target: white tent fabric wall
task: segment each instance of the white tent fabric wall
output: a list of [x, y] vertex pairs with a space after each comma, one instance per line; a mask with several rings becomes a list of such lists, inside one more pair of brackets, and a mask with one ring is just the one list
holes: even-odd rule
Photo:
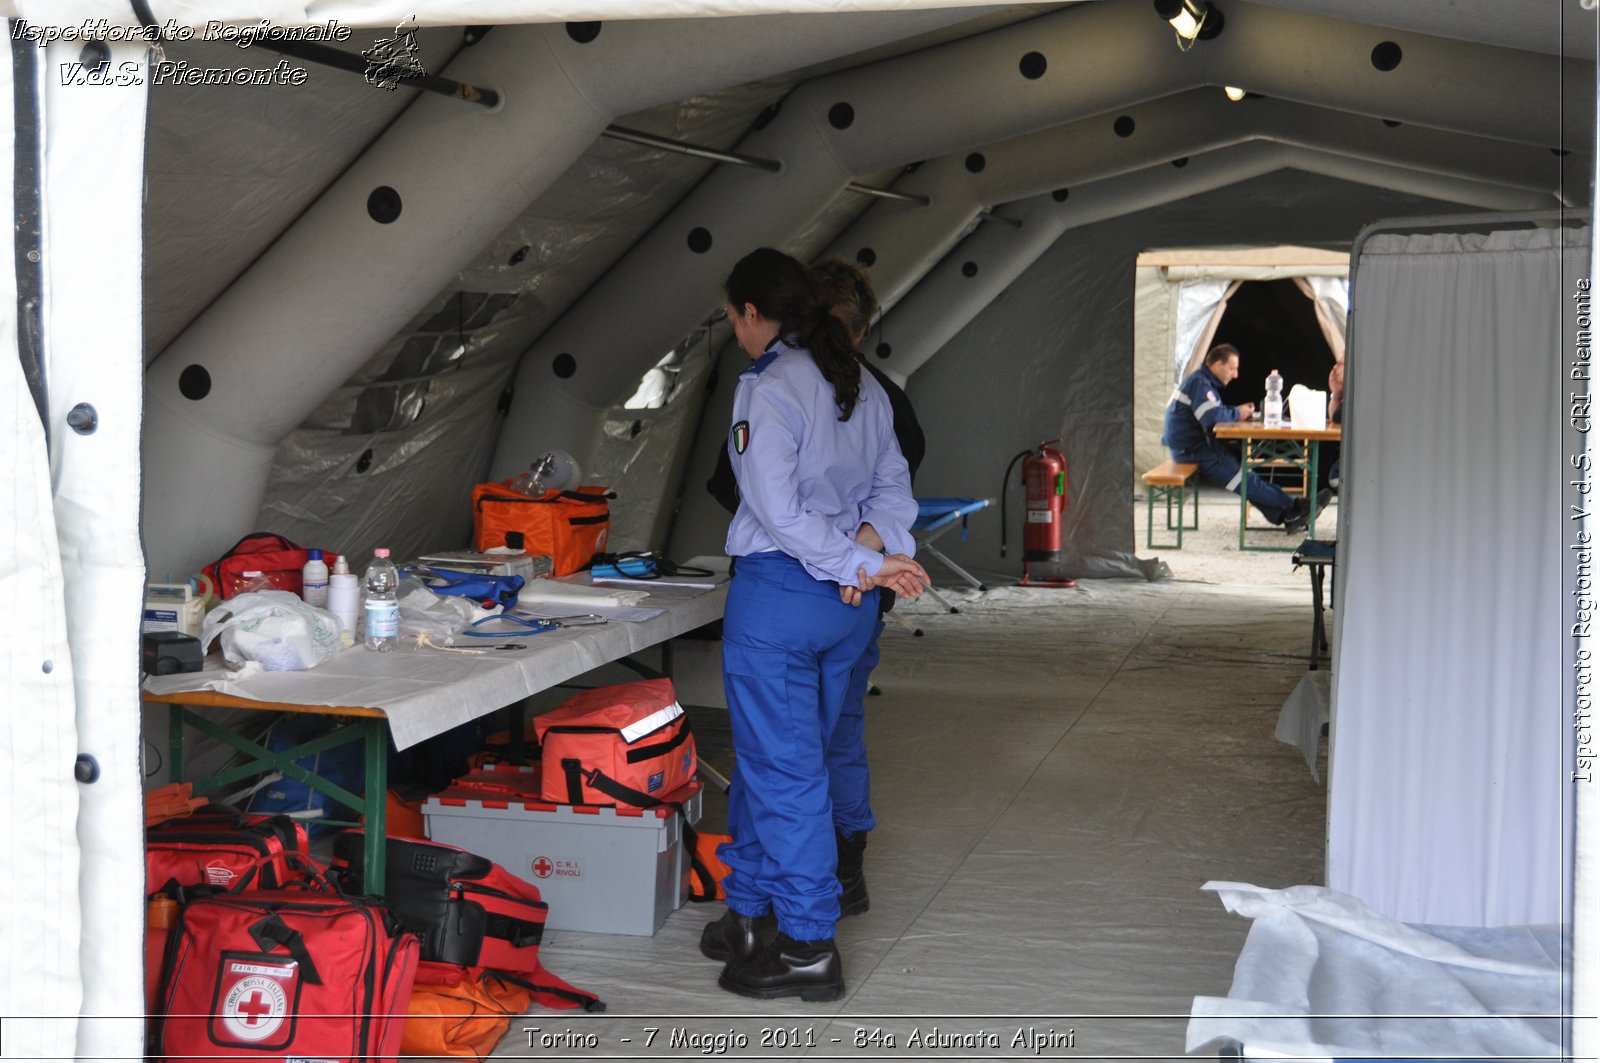
[[[34, 1017], [76, 1013], [80, 999], [78, 849], [74, 835], [80, 799], [69, 769], [77, 750], [73, 669], [62, 585], [62, 567], [52, 503], [48, 446], [40, 411], [21, 367], [33, 352], [19, 350], [17, 281], [12, 254], [0, 255], [0, 343], [9, 354], [0, 373], [0, 405], [8, 427], [11, 487], [0, 499], [0, 595], [17, 606], [0, 612], [0, 702], [9, 710], [0, 715], [0, 761], [7, 765], [0, 812], [0, 847], [9, 856], [0, 863], [0, 884], [11, 897], [30, 897], [33, 903], [6, 905], [0, 913], [0, 1010], [5, 1016], [5, 1049], [21, 1058], [67, 1058], [75, 1051], [75, 1026]], [[28, 150], [30, 138], [16, 139], [13, 93], [38, 91], [37, 52], [26, 47], [0, 55], [0, 198], [17, 205], [23, 235], [29, 231], [27, 208], [14, 197], [15, 157]]]
[[1563, 922], [1570, 917], [1571, 740], [1562, 698], [1564, 630], [1565, 462], [1578, 443], [1565, 416], [1568, 296], [1588, 262], [1587, 232], [1542, 229], [1481, 234], [1376, 235], [1359, 254], [1354, 283], [1339, 575], [1329, 810], [1328, 885], [1404, 922], [1485, 926]]
[[[42, 169], [19, 168], [40, 192], [39, 240], [23, 226], [16, 239], [41, 266], [37, 299], [46, 409], [43, 426], [13, 362], [5, 377], [17, 456], [3, 520], [16, 530], [3, 566], [18, 629], [5, 640], [12, 659], [5, 761], [11, 786], [3, 820], [13, 896], [30, 899], [0, 918], [5, 957], [0, 993], [8, 1050], [45, 1058], [137, 1056], [142, 1043], [142, 900], [127, 884], [142, 877], [139, 749], [138, 634], [145, 573], [139, 535], [140, 283], [144, 94], [66, 82], [56, 71], [80, 59], [77, 45], [36, 46], [14, 45], [12, 60], [36, 64], [32, 86], [40, 103], [18, 109], [38, 137]], [[117, 45], [109, 53], [113, 70], [143, 63], [143, 45]], [[7, 329], [15, 349], [18, 305], [7, 255]], [[74, 759], [89, 771], [75, 783]]]

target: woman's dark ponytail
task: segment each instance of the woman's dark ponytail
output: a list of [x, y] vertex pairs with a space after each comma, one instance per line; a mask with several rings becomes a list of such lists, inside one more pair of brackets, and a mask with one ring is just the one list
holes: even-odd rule
[[794, 338], [809, 349], [824, 378], [833, 386], [837, 403], [841, 411], [840, 420], [848, 420], [860, 398], [860, 368], [848, 330], [834, 314], [811, 270], [790, 256], [770, 248], [760, 248], [737, 262], [724, 287], [729, 303], [737, 309], [750, 302], [763, 317], [780, 323], [779, 336]]

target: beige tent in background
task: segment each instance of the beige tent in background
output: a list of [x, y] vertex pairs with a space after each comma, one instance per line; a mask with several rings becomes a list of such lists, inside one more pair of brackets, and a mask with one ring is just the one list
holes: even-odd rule
[[1243, 282], [1292, 279], [1314, 304], [1317, 321], [1337, 361], [1343, 361], [1348, 293], [1349, 254], [1296, 246], [1277, 247], [1155, 250], [1140, 254], [1136, 261], [1134, 307], [1134, 475], [1165, 461], [1169, 454], [1161, 442], [1164, 412], [1176, 382], [1197, 366], [1228, 306], [1228, 300]]

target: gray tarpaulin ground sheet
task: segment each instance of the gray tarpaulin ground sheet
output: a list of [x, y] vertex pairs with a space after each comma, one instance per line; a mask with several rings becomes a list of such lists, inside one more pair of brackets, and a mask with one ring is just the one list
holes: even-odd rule
[[1479, 928], [1409, 925], [1385, 918], [1350, 896], [1312, 885], [1273, 891], [1240, 883], [1209, 882], [1229, 911], [1254, 919], [1228, 997], [1197, 996], [1187, 1035], [1187, 1051], [1214, 1054], [1220, 1049], [1241, 1046], [1244, 1058], [1412, 1057], [1463, 1059], [1522, 1057], [1559, 1058], [1563, 1043], [1562, 1014], [1569, 1008], [1571, 939], [1555, 926]]

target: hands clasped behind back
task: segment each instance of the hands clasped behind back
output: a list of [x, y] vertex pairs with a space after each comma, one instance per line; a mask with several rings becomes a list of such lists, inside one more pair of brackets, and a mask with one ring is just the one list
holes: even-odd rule
[[886, 556], [877, 574], [869, 576], [864, 569], [858, 570], [858, 585], [840, 584], [841, 600], [852, 606], [859, 606], [863, 593], [878, 588], [888, 588], [898, 596], [908, 598], [920, 597], [926, 586], [931, 586], [931, 579], [921, 565], [906, 554], [892, 554]]

